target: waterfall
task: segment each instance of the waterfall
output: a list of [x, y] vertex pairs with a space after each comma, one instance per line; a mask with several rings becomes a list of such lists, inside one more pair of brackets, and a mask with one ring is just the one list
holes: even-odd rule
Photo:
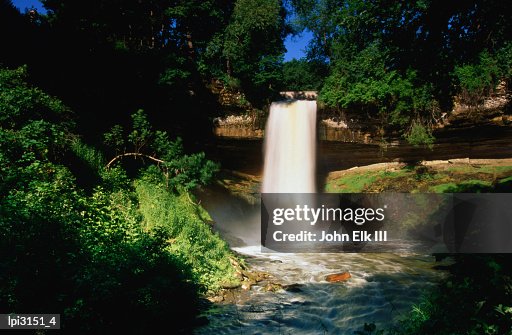
[[295, 100], [291, 101], [273, 102], [270, 108], [270, 114], [266, 124], [264, 150], [265, 155], [262, 190], [263, 193], [316, 193], [315, 176], [316, 150], [316, 101]]

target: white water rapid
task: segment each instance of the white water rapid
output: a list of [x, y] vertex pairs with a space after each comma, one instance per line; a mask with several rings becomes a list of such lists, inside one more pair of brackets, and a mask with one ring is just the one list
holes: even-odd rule
[[316, 101], [306, 101], [298, 100], [294, 101], [273, 102], [270, 108], [270, 113], [266, 127], [266, 133], [264, 146], [265, 158], [263, 178], [262, 193], [316, 193], [315, 176], [316, 148]]

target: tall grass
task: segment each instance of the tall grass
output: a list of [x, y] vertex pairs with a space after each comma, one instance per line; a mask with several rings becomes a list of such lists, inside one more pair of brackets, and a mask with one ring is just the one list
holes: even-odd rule
[[105, 158], [101, 152], [95, 148], [86, 144], [78, 138], [74, 138], [71, 142], [70, 148], [75, 155], [86, 164], [94, 171], [99, 175], [104, 168], [106, 164]]
[[231, 284], [238, 281], [234, 274], [234, 269], [229, 259], [234, 257], [225, 241], [223, 241], [217, 233], [213, 232], [210, 226], [207, 222], [211, 220], [207, 212], [202, 207], [192, 202], [190, 193], [171, 193], [163, 184], [155, 183], [143, 177], [135, 181], [135, 191], [139, 204], [139, 209], [143, 217], [143, 226], [146, 231], [153, 232], [163, 232], [168, 238], [169, 244], [168, 251], [175, 255], [190, 267], [195, 280], [202, 285], [205, 292], [215, 292], [225, 284]]

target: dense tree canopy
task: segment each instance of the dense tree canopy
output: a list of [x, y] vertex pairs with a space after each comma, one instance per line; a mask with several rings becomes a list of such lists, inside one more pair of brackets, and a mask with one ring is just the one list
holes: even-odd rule
[[309, 47], [309, 58], [328, 62], [330, 71], [321, 90], [320, 98], [329, 105], [337, 108], [373, 111], [384, 116], [383, 120], [403, 129], [416, 123], [424, 124], [441, 109], [446, 110], [451, 108], [454, 94], [462, 94], [465, 103], [472, 104], [480, 103], [483, 97], [489, 94], [500, 80], [510, 81], [510, 52], [512, 25], [508, 19], [512, 12], [512, 7], [509, 2], [485, 0], [458, 2], [426, 1], [348, 0], [292, 0], [296, 16], [295, 25], [300, 29], [309, 29], [315, 36]]
[[[315, 89], [320, 91], [320, 98], [331, 108], [374, 113], [391, 130], [409, 133], [414, 125], [428, 126], [434, 116], [451, 108], [454, 95], [470, 106], [479, 105], [501, 79], [510, 82], [512, 25], [508, 19], [512, 8], [508, 2], [487, 0], [446, 3], [438, 1], [293, 0], [285, 3], [279, 0], [192, 1], [92, 1], [44, 0], [47, 16], [35, 14], [18, 15], [8, 0], [2, 0], [5, 17], [2, 33], [10, 46], [0, 61], [9, 66], [28, 64], [34, 81], [62, 98], [77, 113], [83, 130], [99, 127], [94, 120], [101, 115], [101, 130], [105, 131], [118, 122], [129, 123], [129, 114], [139, 109], [147, 110], [150, 120], [165, 122], [174, 133], [185, 135], [192, 122], [202, 134], [208, 134], [209, 118], [221, 110], [208, 85], [218, 80], [231, 89], [242, 91], [253, 106], [264, 107], [279, 90]], [[288, 34], [307, 29], [314, 35], [306, 59], [283, 62], [284, 39]], [[16, 37], [7, 31], [17, 31]]]
[[307, 60], [306, 58], [298, 59], [293, 59], [283, 64], [283, 70], [281, 82], [282, 82], [281, 87], [286, 90], [298, 91], [303, 90], [319, 90], [322, 86], [324, 79], [327, 74], [327, 66], [325, 63], [313, 60]]
[[[19, 15], [8, 0], [2, 0], [2, 6], [9, 8], [8, 25], [1, 32], [8, 44], [0, 59], [0, 63], [13, 68], [28, 63], [32, 80], [42, 87], [62, 98], [77, 114], [80, 120], [79, 125], [84, 133], [101, 133], [120, 121], [125, 124], [129, 122], [129, 115], [139, 109], [146, 109], [151, 120], [161, 123], [165, 122], [169, 130], [187, 137], [192, 122], [201, 134], [208, 134], [209, 116], [220, 112], [220, 107], [208, 86], [215, 79], [236, 90], [243, 90], [254, 106], [262, 106], [278, 87], [284, 50], [283, 40], [287, 32], [286, 11], [281, 0], [253, 1], [248, 0], [226, 1], [139, 1], [125, 0], [116, 2], [99, 0], [89, 1], [47, 0], [41, 1], [48, 11], [46, 15]], [[99, 118], [103, 119], [99, 125], [95, 120]]]

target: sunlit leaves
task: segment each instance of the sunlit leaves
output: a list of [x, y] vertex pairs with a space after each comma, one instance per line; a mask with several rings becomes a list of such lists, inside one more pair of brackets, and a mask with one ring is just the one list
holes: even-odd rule
[[124, 131], [121, 125], [116, 125], [112, 127], [110, 131], [104, 134], [104, 141], [107, 146], [112, 148], [118, 153], [122, 151], [124, 147], [125, 143], [123, 136]]
[[14, 70], [0, 68], [0, 126], [8, 128], [14, 128], [19, 127], [30, 120], [44, 119], [59, 122], [65, 126], [73, 126], [69, 118], [70, 111], [61, 101], [49, 95], [37, 88], [32, 87], [26, 82], [27, 76], [27, 67], [23, 66]]
[[[151, 162], [156, 163], [164, 177], [167, 186], [174, 190], [189, 190], [201, 185], [205, 185], [209, 183], [218, 169], [218, 165], [206, 159], [204, 153], [199, 153], [188, 155], [184, 154], [184, 150], [182, 141], [179, 137], [172, 141], [167, 132], [158, 130], [154, 132], [151, 126], [144, 111], [140, 110], [132, 115], [133, 125], [131, 131], [127, 136], [127, 142], [124, 138], [123, 129], [119, 126], [114, 126], [111, 131], [104, 135], [106, 144], [117, 150], [118, 154], [111, 162], [124, 157], [149, 158]], [[121, 147], [125, 147], [126, 152], [118, 153]]]
[[492, 91], [501, 77], [497, 60], [487, 52], [485, 51], [479, 55], [479, 61], [476, 63], [471, 63], [464, 65], [455, 67], [454, 72], [456, 78], [458, 82], [462, 102], [473, 107], [474, 107], [482, 103], [484, 98]]

